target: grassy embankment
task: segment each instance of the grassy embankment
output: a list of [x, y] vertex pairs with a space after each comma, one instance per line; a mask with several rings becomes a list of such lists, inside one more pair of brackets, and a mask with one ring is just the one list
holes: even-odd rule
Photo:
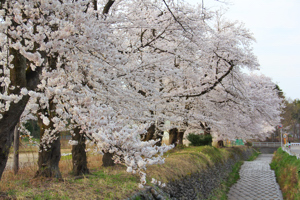
[[[114, 167], [102, 168], [101, 156], [95, 155], [88, 155], [88, 165], [92, 174], [87, 175], [82, 178], [76, 179], [71, 174], [72, 167], [71, 160], [64, 158], [60, 163], [60, 169], [64, 180], [60, 180], [45, 178], [33, 179], [34, 174], [37, 170], [37, 166], [21, 169], [18, 175], [13, 175], [12, 171], [5, 172], [0, 183], [0, 196], [4, 196], [19, 199], [122, 199], [139, 190], [138, 187], [139, 180], [138, 176], [127, 174], [125, 166], [118, 165]], [[160, 166], [149, 166], [147, 170], [148, 184], [153, 177], [163, 182], [171, 181], [189, 175], [210, 167], [216, 163], [225, 161], [236, 153], [240, 153], [248, 147], [234, 148], [228, 148], [218, 149], [208, 146], [201, 147], [189, 147], [181, 149], [174, 149], [166, 154], [165, 164]]]
[[277, 178], [277, 182], [279, 183], [284, 199], [291, 200], [300, 200], [300, 160], [297, 159], [296, 156], [291, 156], [280, 148], [276, 151], [271, 164], [271, 168], [276, 171], [275, 172]]

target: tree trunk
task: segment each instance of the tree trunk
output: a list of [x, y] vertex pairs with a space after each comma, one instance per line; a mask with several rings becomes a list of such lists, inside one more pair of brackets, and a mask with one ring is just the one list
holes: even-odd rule
[[158, 131], [154, 138], [155, 140], [159, 139], [159, 141], [154, 144], [157, 146], [161, 146], [162, 145], [163, 131]]
[[204, 132], [204, 135], [210, 135], [211, 129], [207, 124], [206, 122], [200, 122], [200, 125]]
[[108, 14], [109, 11], [111, 7], [115, 1], [116, 0], [108, 0], [108, 1], [104, 7], [103, 11], [101, 12], [104, 14]]
[[186, 131], [180, 131], [182, 132], [178, 132], [178, 137], [177, 142], [178, 140], [178, 145], [183, 145], [183, 140], [184, 132]]
[[106, 152], [108, 153], [104, 153], [102, 160], [103, 164], [101, 165], [105, 167], [111, 166], [114, 166], [115, 164], [112, 158], [113, 156], [113, 154]]
[[[11, 146], [13, 138], [14, 129], [16, 125], [19, 121], [21, 115], [24, 110], [27, 103], [29, 99], [29, 95], [26, 95], [17, 103], [12, 102], [10, 105], [9, 110], [1, 113], [3, 117], [0, 120], [0, 177], [0, 181], [7, 162], [9, 151], [9, 149]], [[34, 90], [39, 82], [39, 75], [42, 71], [42, 67], [38, 67], [34, 72], [29, 67], [27, 70], [27, 60], [19, 52], [19, 51], [12, 48], [9, 49], [9, 54], [14, 56], [14, 57], [11, 63], [14, 67], [14, 68], [10, 70], [10, 76], [11, 82], [10, 86], [15, 86], [15, 89], [8, 92], [19, 95], [21, 88], [25, 87], [29, 90]]]
[[[6, 165], [8, 157], [10, 147], [12, 143], [13, 139], [13, 127], [12, 130], [6, 130], [8, 131], [0, 130], [1, 139], [0, 137], [0, 181], [2, 176], [2, 175]], [[1, 127], [2, 129], [2, 126]]]
[[39, 168], [35, 175], [35, 179], [37, 177], [47, 177], [62, 178], [59, 168], [59, 163], [61, 155], [60, 150], [60, 138], [58, 135], [58, 139], [57, 139], [50, 144], [50, 148], [46, 150], [43, 147], [41, 143], [40, 147], [40, 151], [38, 157], [38, 168]]
[[159, 139], [159, 141], [154, 144], [157, 146], [161, 146], [162, 143], [163, 133], [162, 131], [158, 133], [158, 131], [155, 135], [156, 129], [156, 128], [155, 124], [152, 124], [148, 129], [146, 134], [142, 140], [143, 141], [155, 140]]
[[79, 128], [75, 128], [74, 133], [74, 135], [72, 135], [72, 140], [78, 141], [78, 144], [76, 145], [72, 145], [72, 155], [73, 173], [77, 176], [83, 174], [88, 174], [89, 172], [89, 170], [87, 166], [87, 157], [85, 149], [86, 149], [86, 145], [85, 143], [86, 139], [83, 133], [80, 133], [80, 129]]
[[143, 139], [141, 140], [144, 141], [148, 141], [152, 139], [154, 139], [155, 128], [155, 124], [152, 124], [147, 130], [147, 132]]
[[172, 128], [174, 129], [169, 130], [169, 142], [170, 146], [172, 144], [174, 144], [176, 148], [177, 145], [183, 145], [183, 140], [184, 132], [186, 131], [178, 131], [178, 129], [176, 128]]
[[19, 169], [19, 145], [20, 133], [18, 129], [19, 127], [19, 123], [15, 126], [14, 135], [14, 152], [13, 165], [13, 169], [15, 176], [18, 173]]
[[[38, 162], [38, 170], [35, 175], [35, 177], [47, 177], [62, 178], [59, 168], [59, 163], [61, 155], [60, 148], [60, 133], [55, 133], [55, 137], [57, 137], [57, 139], [52, 142], [47, 149], [44, 148], [41, 139], [41, 143], [39, 147]], [[55, 112], [55, 105], [50, 99], [49, 106], [49, 110], [44, 110], [44, 115], [48, 116], [47, 115], [46, 113], [50, 114], [49, 115], [50, 124], [48, 126], [44, 125], [42, 119], [38, 118], [38, 122], [40, 126], [41, 131], [40, 134], [40, 138], [42, 139], [47, 129], [54, 130], [53, 123], [51, 120], [55, 115], [54, 110]]]
[[178, 129], [176, 128], [172, 128], [174, 129], [170, 129], [169, 132], [169, 145], [175, 144], [173, 145], [177, 146], [178, 133]]
[[[28, 95], [22, 98], [18, 103], [11, 102], [10, 104], [9, 111], [1, 112], [2, 116], [2, 119], [0, 119], [0, 177], [0, 181], [4, 170], [8, 159], [9, 150], [12, 144], [13, 140], [13, 136], [15, 127], [19, 121], [19, 119], [29, 99]], [[14, 67], [10, 73], [11, 82], [10, 86], [15, 86], [16, 89], [8, 91], [11, 94], [19, 94], [21, 88], [26, 86], [26, 59], [17, 51], [13, 49], [10, 49], [10, 55], [15, 55], [11, 63]], [[16, 86], [20, 86], [20, 88], [16, 87]]]
[[219, 140], [217, 144], [217, 147], [220, 148], [224, 147], [224, 143], [223, 140]]

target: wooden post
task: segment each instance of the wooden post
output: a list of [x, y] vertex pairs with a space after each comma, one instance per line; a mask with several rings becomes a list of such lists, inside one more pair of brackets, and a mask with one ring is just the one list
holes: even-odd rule
[[19, 143], [20, 133], [18, 129], [19, 127], [19, 123], [15, 126], [14, 133], [14, 150], [13, 165], [13, 169], [15, 176], [18, 173], [19, 169]]

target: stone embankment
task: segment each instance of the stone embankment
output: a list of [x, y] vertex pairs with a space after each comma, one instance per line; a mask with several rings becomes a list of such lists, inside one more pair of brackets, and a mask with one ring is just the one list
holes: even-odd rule
[[176, 199], [187, 200], [206, 199], [210, 195], [212, 191], [220, 185], [221, 181], [227, 178], [229, 174], [232, 170], [233, 165], [239, 161], [248, 159], [252, 155], [254, 150], [250, 148], [248, 148], [241, 153], [232, 155], [227, 161], [220, 162], [212, 166], [207, 169], [194, 174], [189, 175], [178, 180], [171, 181], [167, 183], [166, 187], [162, 188], [147, 187], [143, 190], [135, 194], [127, 200], [143, 199], [146, 200], [153, 200]]

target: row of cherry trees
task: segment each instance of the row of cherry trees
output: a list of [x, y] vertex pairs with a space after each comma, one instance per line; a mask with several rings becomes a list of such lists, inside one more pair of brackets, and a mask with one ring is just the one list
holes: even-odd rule
[[[141, 177], [141, 184], [145, 183], [145, 171], [147, 165], [163, 163], [162, 155], [173, 146], [161, 145], [162, 131], [170, 129], [182, 138], [184, 130], [195, 128], [204, 128], [203, 123], [210, 127], [215, 138], [223, 139], [264, 137], [273, 126], [278, 123], [281, 105], [275, 86], [269, 78], [259, 75], [243, 73], [242, 69], [257, 70], [259, 66], [250, 46], [255, 39], [241, 23], [227, 21], [220, 12], [210, 12], [190, 6], [183, 1], [163, 0], [97, 0], [15, 0], [9, 1], [1, 0], [1, 16], [0, 31], [1, 37], [0, 66], [1, 70], [0, 135], [0, 178], [6, 164], [15, 126], [20, 120], [37, 119], [41, 128], [41, 137], [37, 176], [48, 176], [61, 177], [58, 166], [60, 158], [60, 132], [67, 130], [72, 132], [72, 141], [73, 167], [75, 174], [88, 173], [86, 162], [85, 145], [87, 139], [97, 145], [97, 151], [102, 152], [105, 159], [125, 163], [128, 172], [139, 173]], [[167, 119], [172, 124], [168, 127], [164, 124]], [[181, 138], [175, 137], [174, 142]]]

